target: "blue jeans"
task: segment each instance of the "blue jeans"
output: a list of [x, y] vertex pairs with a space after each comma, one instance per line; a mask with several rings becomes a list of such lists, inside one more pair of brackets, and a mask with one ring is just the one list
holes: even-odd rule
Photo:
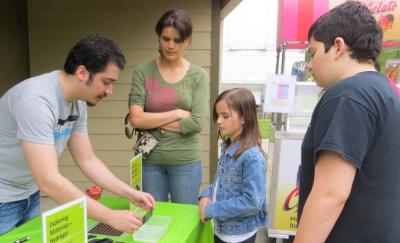
[[10, 202], [4, 203], [0, 203], [0, 235], [1, 235], [21, 225], [31, 219], [39, 215], [40, 215], [40, 194], [38, 190], [36, 193], [32, 194], [29, 198], [17, 201]]
[[172, 202], [176, 203], [195, 204], [197, 205], [198, 201], [199, 190], [202, 180], [202, 163], [200, 160], [192, 163], [177, 165], [163, 165], [147, 163], [143, 163], [143, 191], [150, 193], [158, 201], [168, 201], [168, 195], [170, 192]]

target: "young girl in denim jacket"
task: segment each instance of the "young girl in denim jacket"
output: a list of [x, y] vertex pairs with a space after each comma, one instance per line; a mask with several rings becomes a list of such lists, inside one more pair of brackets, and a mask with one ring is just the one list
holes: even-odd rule
[[204, 222], [210, 219], [214, 219], [214, 242], [237, 242], [246, 243], [255, 242], [257, 228], [267, 224], [266, 195], [266, 162], [261, 145], [261, 137], [258, 122], [255, 99], [249, 90], [242, 88], [236, 88], [224, 92], [219, 95], [214, 105], [213, 112], [213, 119], [219, 129], [219, 134], [224, 140], [221, 145], [221, 152], [218, 169], [213, 183], [206, 188], [199, 196], [200, 219]]

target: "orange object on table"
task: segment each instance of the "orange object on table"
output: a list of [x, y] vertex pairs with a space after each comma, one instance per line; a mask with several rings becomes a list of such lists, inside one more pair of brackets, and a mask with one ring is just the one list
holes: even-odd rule
[[103, 189], [102, 187], [95, 185], [91, 187], [86, 190], [86, 194], [90, 197], [95, 200], [98, 200], [101, 196]]

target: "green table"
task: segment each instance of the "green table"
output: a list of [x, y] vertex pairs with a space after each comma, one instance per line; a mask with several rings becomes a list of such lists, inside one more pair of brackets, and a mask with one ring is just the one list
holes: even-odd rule
[[[168, 231], [159, 242], [164, 243], [213, 243], [213, 236], [211, 223], [209, 222], [205, 224], [201, 223], [199, 217], [198, 208], [196, 205], [176, 204], [177, 203], [156, 202], [156, 208], [153, 213], [155, 215], [163, 215], [171, 217], [171, 221], [169, 225]], [[31, 240], [25, 243], [42, 243], [42, 230], [41, 217], [36, 217], [30, 221], [11, 231], [1, 236], [0, 237], [0, 243], [6, 243], [13, 242], [18, 239], [28, 236], [30, 236]], [[115, 209], [129, 209], [129, 204], [128, 200], [114, 197], [106, 197], [101, 197], [100, 202], [109, 207]], [[124, 234], [118, 237], [106, 237], [121, 242], [134, 242], [131, 234], [124, 233]], [[96, 223], [96, 222], [89, 218], [88, 221], [88, 228]]]

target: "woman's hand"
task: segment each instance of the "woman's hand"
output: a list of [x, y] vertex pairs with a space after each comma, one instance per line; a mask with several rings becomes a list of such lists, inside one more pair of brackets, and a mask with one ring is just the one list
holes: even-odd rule
[[178, 119], [183, 119], [188, 118], [190, 117], [192, 113], [189, 111], [188, 111], [181, 109], [176, 109], [175, 112], [176, 110]]

